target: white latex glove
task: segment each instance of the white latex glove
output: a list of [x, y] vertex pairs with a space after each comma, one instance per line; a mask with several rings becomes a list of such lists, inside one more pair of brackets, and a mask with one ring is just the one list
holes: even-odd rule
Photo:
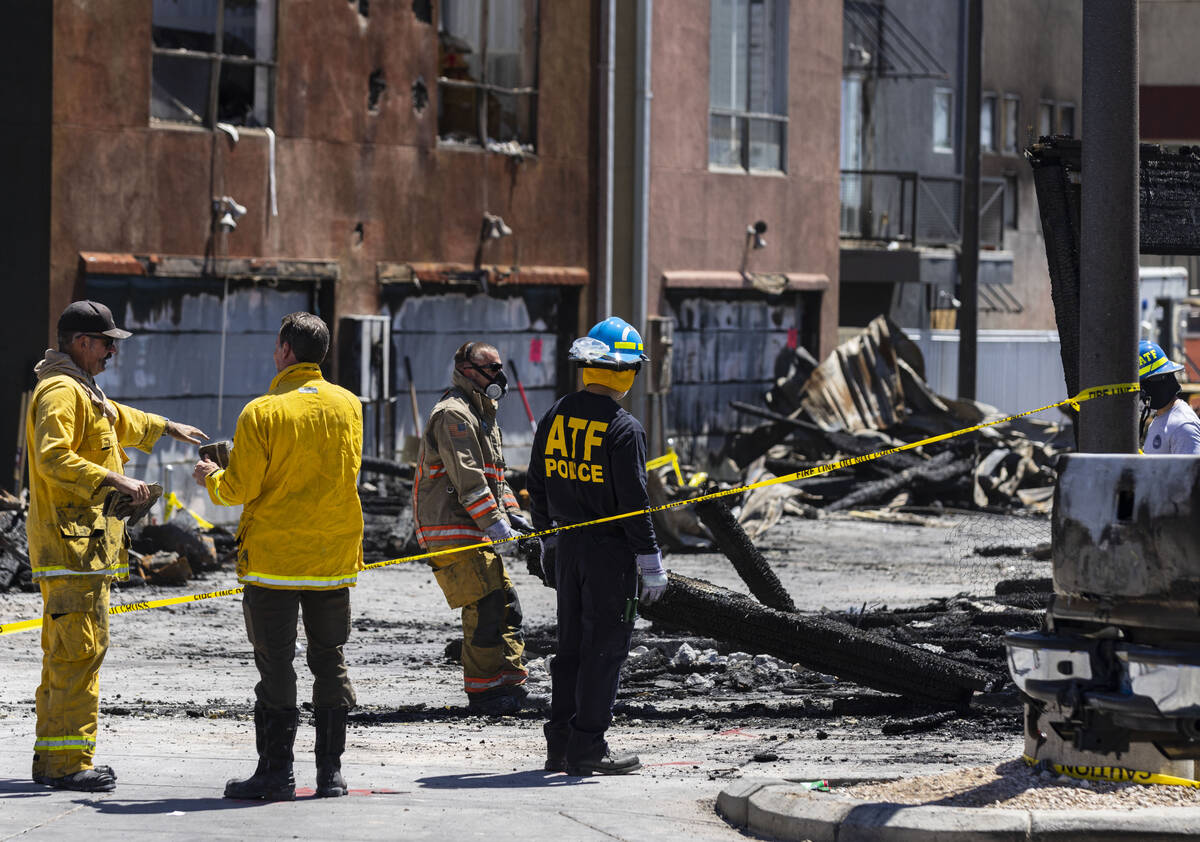
[[505, 542], [495, 544], [494, 550], [502, 555], [515, 553], [517, 547], [517, 541], [506, 541], [506, 539], [516, 538], [520, 535], [512, 529], [507, 520], [501, 519], [484, 530], [486, 535], [492, 542]]
[[666, 592], [668, 585], [668, 575], [662, 564], [661, 551], [651, 554], [637, 555], [635, 559], [642, 579], [642, 587], [640, 601], [647, 605], [654, 603]]

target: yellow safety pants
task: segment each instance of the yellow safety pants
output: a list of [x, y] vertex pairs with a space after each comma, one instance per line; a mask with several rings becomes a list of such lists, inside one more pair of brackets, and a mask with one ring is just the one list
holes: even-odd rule
[[98, 721], [98, 673], [109, 644], [108, 610], [109, 606], [109, 576], [72, 575], [40, 581], [44, 609], [41, 642], [43, 657], [41, 681], [36, 694], [36, 737], [32, 772], [35, 779], [43, 777], [60, 777], [93, 767]]
[[523, 684], [528, 676], [522, 661], [524, 648], [521, 607], [511, 580], [499, 555], [492, 550], [479, 548], [438, 556], [429, 560], [450, 608], [462, 608], [464, 690], [470, 695], [502, 693], [507, 686]]

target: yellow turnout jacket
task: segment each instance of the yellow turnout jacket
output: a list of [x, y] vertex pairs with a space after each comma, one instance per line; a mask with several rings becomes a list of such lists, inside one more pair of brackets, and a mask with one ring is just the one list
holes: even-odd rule
[[27, 528], [34, 580], [83, 575], [128, 577], [128, 558], [124, 521], [103, 515], [103, 502], [111, 489], [99, 486], [109, 471], [121, 473], [128, 458], [123, 447], [133, 446], [148, 453], [165, 430], [167, 419], [110, 401], [117, 414], [112, 422], [94, 402], [81, 384], [70, 375], [60, 374], [42, 378], [35, 389], [26, 421], [26, 444], [29, 457], [30, 505]]
[[239, 582], [270, 588], [328, 590], [354, 585], [363, 564], [363, 517], [356, 484], [362, 453], [362, 411], [360, 401], [350, 392], [323, 379], [318, 364], [300, 363], [286, 368], [273, 379], [268, 393], [248, 403], [238, 420], [228, 467], [209, 475], [206, 486], [214, 504], [244, 506], [237, 535], [239, 547], [237, 569]]

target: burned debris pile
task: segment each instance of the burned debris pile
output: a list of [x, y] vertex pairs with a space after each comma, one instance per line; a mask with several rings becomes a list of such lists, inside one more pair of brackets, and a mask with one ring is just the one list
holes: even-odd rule
[[[763, 407], [737, 402], [734, 409], [763, 423], [731, 439], [712, 470], [732, 486], [863, 456], [1002, 418], [1006, 413], [981, 403], [938, 396], [926, 384], [921, 350], [893, 323], [882, 315], [819, 365], [801, 349], [796, 351], [788, 372], [765, 394]], [[1048, 513], [1053, 493], [1054, 467], [1060, 454], [1072, 445], [1069, 426], [1025, 419], [1019, 419], [792, 482], [774, 494], [785, 496], [783, 511], [809, 516], [863, 508], [908, 509], [947, 508], [994, 511]]]
[[643, 609], [644, 615], [655, 622], [688, 629], [761, 654], [768, 654], [818, 672], [833, 675], [872, 688], [937, 705], [966, 708], [976, 691], [990, 691], [1002, 681], [1000, 675], [865, 631], [834, 617], [805, 615], [768, 608], [743, 595], [694, 579], [671, 573], [671, 585], [662, 600]]
[[26, 511], [21, 502], [7, 493], [0, 492], [0, 592], [10, 588], [25, 590], [33, 589], [26, 531]]

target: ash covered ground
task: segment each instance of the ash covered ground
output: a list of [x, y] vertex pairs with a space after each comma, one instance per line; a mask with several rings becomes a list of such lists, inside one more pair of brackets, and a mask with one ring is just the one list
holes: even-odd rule
[[[1021, 709], [1012, 686], [975, 697], [968, 711], [938, 710], [681, 629], [657, 626], [639, 619], [610, 737], [618, 748], [640, 752], [647, 776], [719, 781], [744, 775], [841, 780], [917, 775], [1013, 760], [1022, 754]], [[836, 612], [860, 627], [1004, 675], [1003, 632], [1037, 625], [1050, 565], [1044, 554], [1050, 523], [1043, 518], [944, 513], [884, 522], [848, 514], [811, 520], [787, 516], [756, 541], [801, 612]], [[543, 757], [540, 710], [502, 718], [468, 716], [458, 666], [446, 656], [458, 640], [457, 616], [447, 608], [427, 566], [416, 562], [365, 573], [353, 593], [354, 628], [346, 653], [360, 702], [351, 719], [346, 762], [352, 787], [419, 770], [423, 758], [456, 756], [481, 773], [539, 768]], [[150, 733], [194, 751], [229, 757], [233, 774], [252, 754], [252, 688], [256, 677], [245, 635], [238, 596], [112, 617], [113, 645], [101, 674], [102, 716], [98, 763], [110, 744], [129, 752]], [[6, 665], [0, 688], [0, 750], [7, 766], [26, 767], [33, 735], [33, 695], [41, 668], [37, 633], [26, 632], [0, 637], [0, 656]], [[516, 566], [513, 571], [526, 619], [533, 694], [549, 692], [545, 657], [553, 652], [553, 593]], [[671, 571], [747, 593], [727, 558], [715, 551], [668, 556]], [[205, 573], [182, 588], [139, 587], [114, 593], [114, 603], [231, 587], [232, 572]], [[0, 594], [1, 622], [38, 616], [38, 594], [11, 591]], [[301, 700], [311, 687], [301, 656], [297, 659]], [[388, 513], [372, 513], [375, 536], [388, 532]], [[311, 729], [301, 729], [296, 756], [311, 750]], [[1032, 581], [1030, 592], [1006, 583], [997, 597], [996, 584], [1012, 580]], [[387, 542], [375, 541], [374, 553], [382, 559]]]

